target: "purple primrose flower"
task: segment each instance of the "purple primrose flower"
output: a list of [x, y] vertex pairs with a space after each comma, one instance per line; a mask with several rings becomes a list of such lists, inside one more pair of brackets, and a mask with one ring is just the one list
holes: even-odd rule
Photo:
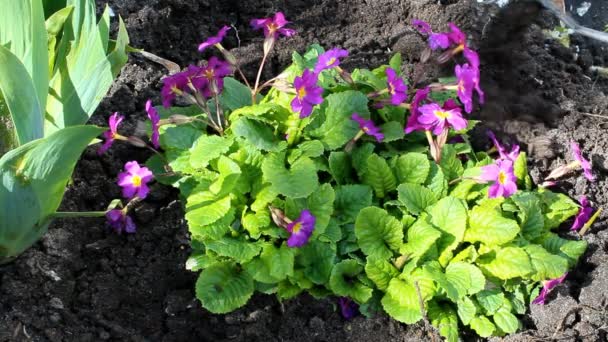
[[317, 74], [324, 70], [330, 69], [336, 67], [340, 65], [340, 58], [344, 58], [348, 57], [349, 53], [347, 50], [337, 48], [333, 48], [324, 53], [319, 56], [317, 64], [315, 65], [314, 72]]
[[152, 129], [151, 141], [154, 147], [157, 149], [159, 148], [159, 127], [160, 117], [157, 110], [154, 107], [151, 100], [147, 100], [146, 105], [146, 110], [148, 117], [151, 121]]
[[410, 106], [410, 115], [407, 122], [405, 129], [405, 133], [408, 134], [414, 131], [419, 130], [424, 130], [424, 127], [419, 124], [418, 119], [420, 115], [419, 107], [423, 101], [427, 100], [428, 96], [430, 93], [430, 88], [426, 86], [426, 88], [418, 90], [415, 94]]
[[106, 216], [107, 221], [110, 226], [116, 233], [121, 234], [123, 231], [127, 233], [136, 233], [136, 227], [131, 217], [126, 214], [123, 210], [117, 209], [107, 211]]
[[407, 86], [403, 80], [403, 79], [398, 76], [396, 71], [390, 67], [386, 69], [387, 85], [388, 91], [391, 97], [391, 104], [397, 106], [404, 102], [407, 98]]
[[583, 170], [584, 176], [591, 182], [595, 181], [595, 178], [592, 172], [591, 164], [588, 160], [584, 158], [581, 152], [580, 147], [575, 141], [571, 141], [571, 147], [575, 161], [575, 166], [580, 166]]
[[338, 303], [340, 307], [341, 313], [344, 319], [349, 320], [355, 317], [358, 313], [358, 304], [354, 302], [354, 301], [347, 297], [341, 297], [338, 299]]
[[293, 111], [300, 114], [300, 118], [308, 117], [312, 112], [314, 105], [321, 104], [323, 101], [322, 94], [324, 89], [318, 86], [317, 87], [318, 75], [311, 71], [306, 69], [302, 75], [295, 78], [294, 83], [294, 87], [296, 91], [296, 95], [290, 104]]
[[481, 167], [481, 172], [480, 179], [487, 182], [493, 181], [495, 183], [489, 188], [488, 195], [489, 198], [501, 197], [509, 197], [517, 191], [516, 177], [514, 174], [513, 163], [511, 160], [503, 159], [499, 159], [493, 164]]
[[498, 152], [501, 159], [512, 160], [510, 161], [515, 162], [519, 155], [520, 149], [519, 145], [513, 145], [511, 152], [507, 152], [505, 147], [500, 144], [495, 135], [492, 131], [488, 131], [487, 133], [490, 139], [493, 141], [494, 145]]
[[209, 47], [221, 43], [226, 34], [231, 28], [228, 26], [223, 26], [219, 31], [216, 36], [209, 37], [207, 40], [199, 45], [198, 50], [200, 52], [202, 52]]
[[296, 31], [288, 28], [283, 27], [290, 23], [290, 22], [286, 20], [282, 12], [277, 12], [273, 18], [269, 18], [255, 19], [251, 20], [250, 24], [254, 30], [263, 29], [266, 38], [272, 38], [277, 39], [281, 35], [288, 37], [295, 35]]
[[198, 75], [205, 81], [198, 85], [197, 86], [193, 80], [196, 88], [201, 90], [203, 96], [209, 98], [222, 92], [224, 82], [224, 78], [232, 73], [232, 69], [230, 63], [221, 60], [214, 56], [209, 59], [206, 66], [201, 68]]
[[109, 123], [109, 129], [103, 133], [105, 140], [102, 146], [99, 148], [98, 153], [100, 155], [106, 152], [113, 144], [114, 140], [119, 139], [122, 137], [118, 132], [118, 127], [123, 120], [124, 120], [124, 116], [120, 115], [117, 111], [109, 118], [108, 125]]
[[431, 103], [420, 107], [419, 110], [421, 114], [418, 118], [418, 123], [426, 130], [432, 131], [436, 135], [440, 135], [443, 131], [451, 126], [456, 130], [461, 130], [467, 128], [467, 121], [463, 118], [459, 108], [454, 108], [448, 109], [440, 107], [437, 103]]
[[136, 196], [143, 200], [149, 192], [149, 189], [147, 185], [154, 177], [152, 172], [146, 167], [141, 167], [137, 161], [130, 161], [125, 164], [125, 172], [120, 173], [118, 177], [118, 185], [123, 188], [123, 196], [128, 199], [130, 199]]
[[593, 213], [593, 209], [590, 205], [590, 203], [585, 195], [579, 198], [579, 202], [581, 205], [581, 207], [576, 215], [575, 220], [570, 230], [577, 231], [583, 227], [591, 217]]
[[184, 92], [188, 92], [189, 89], [190, 77], [192, 77], [194, 69], [199, 69], [194, 66], [190, 66], [187, 70], [168, 76], [163, 79], [163, 86], [161, 90], [161, 96], [163, 105], [165, 108], [169, 108], [177, 95], [181, 95]]
[[448, 33], [447, 34], [451, 43], [458, 46], [462, 46], [462, 48], [466, 47], [467, 46], [466, 39], [466, 34], [460, 30], [458, 26], [457, 26], [453, 23], [448, 23], [449, 29], [450, 27], [450, 32]]
[[421, 21], [423, 20], [413, 19], [412, 24], [421, 34], [429, 37], [428, 40], [429, 46], [432, 50], [436, 50], [440, 48], [445, 49], [449, 47], [450, 43], [449, 35], [445, 33], [437, 33], [433, 32], [430, 26], [427, 22]]
[[543, 287], [539, 294], [532, 302], [532, 304], [538, 304], [543, 305], [545, 304], [547, 295], [549, 294], [551, 290], [564, 281], [568, 273], [565, 273], [564, 275], [558, 278], [546, 281], [543, 282]]
[[287, 225], [286, 230], [291, 234], [287, 241], [287, 247], [300, 247], [306, 244], [310, 238], [315, 227], [316, 218], [308, 210], [302, 210], [298, 219], [292, 222]]
[[372, 120], [367, 120], [359, 116], [358, 113], [353, 113], [351, 118], [359, 124], [361, 130], [366, 134], [375, 137], [378, 142], [382, 142], [384, 138], [384, 134], [380, 132], [380, 128], [375, 125]]

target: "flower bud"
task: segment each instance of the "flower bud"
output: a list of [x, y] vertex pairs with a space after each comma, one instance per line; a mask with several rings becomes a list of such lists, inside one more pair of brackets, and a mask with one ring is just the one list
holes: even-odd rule
[[147, 144], [141, 139], [137, 137], [133, 136], [129, 136], [128, 138], [127, 136], [127, 141], [134, 146], [138, 147], [143, 148], [147, 147]]

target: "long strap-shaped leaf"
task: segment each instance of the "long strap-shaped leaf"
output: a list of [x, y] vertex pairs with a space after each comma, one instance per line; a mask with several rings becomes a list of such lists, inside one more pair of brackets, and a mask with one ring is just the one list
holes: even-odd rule
[[[0, 129], [1, 136], [12, 136], [16, 135], [16, 141], [8, 142], [10, 146], [3, 146], [0, 141], [0, 156], [3, 153], [2, 148], [9, 149], [43, 137], [43, 114], [33, 81], [25, 67], [15, 55], [6, 48], [0, 45], [0, 90], [3, 96], [3, 101], [7, 107], [3, 109], [0, 102], [0, 121], [4, 121]], [[5, 125], [9, 119], [9, 113], [12, 125]]]
[[60, 204], [68, 181], [79, 157], [88, 144], [105, 129], [95, 126], [88, 125], [70, 127], [57, 132], [46, 138], [33, 141], [9, 152], [0, 159], [0, 217], [0, 263], [5, 260], [18, 255], [34, 243], [45, 233], [49, 223], [48, 217], [56, 211]]

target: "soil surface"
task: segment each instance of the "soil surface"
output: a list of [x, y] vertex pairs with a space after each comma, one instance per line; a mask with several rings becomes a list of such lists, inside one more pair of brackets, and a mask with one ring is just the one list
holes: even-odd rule
[[[299, 32], [296, 38], [281, 40], [263, 77], [269, 78], [290, 63], [291, 52], [313, 43], [346, 48], [351, 54], [344, 68], [381, 65], [395, 52], [402, 52], [408, 75], [414, 72], [407, 64], [417, 62], [425, 43], [408, 24], [413, 17], [429, 21], [436, 29], [445, 29], [452, 20], [472, 35], [471, 46], [481, 51], [483, 86], [487, 94], [486, 104], [475, 114], [486, 122], [475, 132], [478, 147], [488, 147], [485, 130], [492, 127], [504, 140], [520, 143], [530, 157], [532, 176], [538, 182], [554, 167], [570, 161], [569, 140], [576, 140], [593, 162], [598, 181], [591, 183], [578, 175], [559, 184], [557, 188], [575, 197], [587, 194], [595, 206], [608, 208], [607, 153], [608, 77], [594, 69], [608, 66], [608, 46], [574, 34], [570, 49], [543, 35], [542, 29], [552, 29], [558, 22], [532, 2], [517, 2], [500, 11], [496, 5], [481, 5], [473, 0], [255, 0], [110, 0], [110, 7], [125, 20], [133, 45], [186, 66], [210, 55], [199, 55], [196, 46], [225, 23], [237, 28], [239, 39], [232, 35], [225, 42], [245, 64], [245, 73], [252, 79], [261, 55], [262, 37], [248, 28], [248, 20], [283, 11]], [[109, 230], [103, 219], [58, 220], [43, 239], [11, 264], [0, 266], [0, 341], [416, 341], [429, 339], [421, 325], [406, 326], [387, 317], [342, 319], [333, 300], [316, 300], [306, 295], [281, 303], [271, 296], [256, 295], [246, 307], [227, 315], [213, 315], [202, 309], [193, 292], [196, 275], [184, 269], [189, 252], [189, 236], [177, 191], [156, 184], [149, 198], [135, 210], [138, 234], [118, 236]], [[565, 283], [553, 292], [547, 306], [532, 305], [523, 330], [507, 340], [548, 340], [607, 341], [608, 328], [608, 222], [604, 213], [586, 236], [590, 248]], [[103, 210], [112, 199], [121, 197], [115, 179], [125, 161], [145, 161], [149, 153], [116, 143], [109, 153], [99, 158], [94, 147], [89, 148], [79, 162], [61, 210]], [[145, 120], [144, 103], [149, 98], [159, 104], [160, 80], [166, 70], [134, 54], [90, 123], [103, 125], [114, 110], [126, 115], [125, 133], [138, 134], [138, 122]], [[600, 31], [608, 21], [608, 7], [600, 0], [594, 0], [587, 15], [575, 19]], [[426, 70], [428, 79], [450, 73], [449, 67]], [[571, 1], [575, 9], [582, 1]]]

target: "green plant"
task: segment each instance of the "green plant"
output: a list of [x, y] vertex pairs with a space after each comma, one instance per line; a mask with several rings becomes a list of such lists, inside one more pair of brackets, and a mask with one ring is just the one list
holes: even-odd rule
[[[357, 69], [349, 73], [337, 66], [347, 52], [335, 49], [326, 52], [315, 44], [303, 55], [293, 53], [293, 64], [271, 82], [272, 86], [264, 97], [257, 98], [258, 87], [251, 89], [234, 79], [216, 75], [201, 83], [208, 70], [226, 69], [216, 59], [201, 71], [194, 67], [165, 80], [163, 101], [167, 107], [177, 94], [192, 102], [193, 107], [160, 109], [160, 145], [165, 154], [149, 159], [148, 166], [155, 171], [157, 180], [180, 189], [192, 238], [193, 253], [186, 265], [189, 270], [201, 271], [195, 292], [205, 308], [214, 313], [225, 313], [243, 306], [256, 291], [276, 295], [282, 301], [305, 291], [316, 297], [338, 296], [352, 298], [366, 315], [382, 309], [398, 321], [411, 324], [426, 318], [450, 341], [456, 341], [463, 325], [486, 337], [513, 333], [521, 326], [517, 316], [525, 314], [542, 281], [562, 277], [586, 250], [586, 242], [563, 239], [554, 232], [563, 222], [577, 213], [580, 207], [565, 195], [534, 187], [527, 173], [526, 154], [515, 148], [509, 153], [496, 141], [499, 157], [497, 161], [487, 152], [474, 152], [466, 134], [475, 123], [462, 118], [455, 95], [470, 109], [475, 86], [480, 96], [477, 54], [466, 46], [466, 40], [452, 28], [453, 37], [446, 33], [445, 43], [458, 45], [439, 58], [452, 58], [462, 50], [470, 63], [456, 66], [458, 85], [449, 79], [425, 88], [417, 84], [410, 85], [411, 101], [405, 104], [407, 88], [398, 72], [402, 67], [399, 53], [386, 64], [373, 70]], [[255, 26], [267, 25], [267, 39], [277, 39], [272, 30], [279, 26], [276, 18], [253, 21]], [[222, 36], [210, 38], [230, 60], [231, 56], [219, 45]], [[433, 123], [423, 117], [431, 112]], [[420, 25], [427, 34], [438, 35]], [[213, 127], [220, 135], [208, 133]], [[464, 126], [457, 131], [449, 127]]]
[[[124, 24], [120, 18], [117, 41], [109, 40], [110, 13], [107, 7], [98, 24], [95, 15], [96, 6], [93, 0], [47, 1], [35, 0], [0, 2], [0, 10], [3, 14], [0, 24], [0, 138], [0, 206], [6, 209], [0, 221], [0, 263], [13, 258], [30, 246], [46, 231], [49, 220], [60, 204], [66, 183], [81, 152], [103, 129], [92, 126], [83, 126], [108, 90], [113, 80], [127, 60], [126, 50], [128, 39]], [[51, 9], [61, 8], [45, 19], [45, 8], [49, 13]]]

